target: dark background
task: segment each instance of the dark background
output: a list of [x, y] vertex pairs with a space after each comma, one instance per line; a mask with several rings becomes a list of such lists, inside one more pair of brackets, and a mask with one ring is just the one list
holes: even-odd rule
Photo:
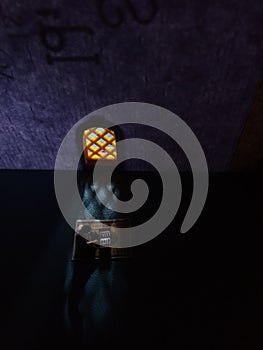
[[[16, 169], [53, 169], [58, 148], [67, 131], [81, 118], [92, 111], [109, 104], [130, 101], [153, 103], [169, 109], [187, 122], [196, 135], [205, 151], [210, 171], [224, 171], [228, 166], [262, 79], [263, 57], [263, 43], [262, 30], [263, 14], [261, 1], [170, 1], [150, 0], [44, 1], [16, 1], [2, 0], [0, 8], [0, 66], [1, 168]], [[50, 62], [46, 55], [64, 60]], [[178, 166], [186, 171], [186, 165], [179, 159]], [[77, 59], [91, 60], [77, 63]], [[170, 154], [176, 153], [171, 146]]]
[[[21, 349], [55, 347], [74, 348], [92, 346], [139, 347], [140, 345], [189, 349], [200, 347], [208, 349], [262, 349], [262, 213], [262, 100], [262, 35], [263, 9], [260, 1], [155, 1], [130, 1], [113, 0], [97, 1], [4, 1], [0, 3], [0, 127], [1, 249], [2, 264], [1, 279], [1, 342], [10, 348]], [[206, 155], [210, 172], [209, 194], [203, 213], [193, 228], [185, 235], [179, 235], [179, 228], [190, 201], [192, 182], [189, 166], [177, 147], [168, 144], [168, 151], [177, 160], [183, 183], [183, 199], [178, 215], [165, 231], [154, 240], [134, 249], [132, 259], [92, 264], [75, 264], [71, 262], [73, 231], [65, 222], [56, 203], [53, 185], [53, 167], [58, 147], [69, 128], [84, 115], [105, 105], [127, 101], [149, 102], [169, 109], [188, 123], [198, 138]], [[132, 163], [130, 171], [120, 175], [126, 179], [142, 177], [150, 183], [155, 203], [160, 199], [156, 189], [160, 185], [154, 173], [144, 172], [136, 173], [140, 163]], [[152, 203], [134, 219], [145, 219], [151, 211]], [[104, 217], [98, 209], [98, 218]]]

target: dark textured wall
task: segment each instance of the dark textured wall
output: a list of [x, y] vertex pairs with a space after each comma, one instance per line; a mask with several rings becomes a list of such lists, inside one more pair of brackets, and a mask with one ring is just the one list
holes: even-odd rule
[[[262, 37], [263, 9], [261, 1], [183, 1], [155, 1], [151, 0], [59, 1], [17, 1], [1, 0], [0, 7], [0, 127], [0, 168], [31, 168], [52, 169], [58, 147], [69, 128], [78, 120], [95, 109], [114, 103], [128, 101], [141, 101], [160, 105], [173, 111], [188, 123], [199, 139], [207, 156], [209, 168], [213, 171], [224, 170], [230, 161], [262, 77], [263, 60]], [[176, 148], [171, 147], [171, 153], [176, 152]]]

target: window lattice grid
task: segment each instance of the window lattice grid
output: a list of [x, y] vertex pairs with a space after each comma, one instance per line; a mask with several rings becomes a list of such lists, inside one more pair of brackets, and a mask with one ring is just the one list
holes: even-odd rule
[[113, 160], [117, 158], [116, 141], [115, 134], [112, 130], [105, 128], [98, 127], [94, 127], [88, 129], [84, 131], [83, 138], [83, 145], [85, 158], [88, 162], [88, 160]]

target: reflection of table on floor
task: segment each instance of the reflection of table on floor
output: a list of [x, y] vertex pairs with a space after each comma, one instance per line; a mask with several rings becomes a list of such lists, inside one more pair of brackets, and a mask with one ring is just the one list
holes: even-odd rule
[[[130, 224], [128, 219], [97, 220], [83, 220], [78, 219], [76, 222], [72, 256], [72, 260], [77, 261], [89, 261], [93, 258], [100, 259], [105, 258], [109, 259], [122, 258], [126, 258], [131, 256], [131, 248], [124, 248], [110, 247], [112, 243], [121, 242], [120, 234], [116, 233], [115, 227], [122, 228], [129, 228]], [[107, 228], [103, 227], [103, 225], [109, 225]]]
[[[262, 236], [260, 200], [262, 196], [262, 180], [254, 177], [211, 175], [209, 195], [203, 214], [189, 233], [181, 236], [176, 234], [190, 198], [190, 176], [182, 175], [184, 199], [177, 217], [164, 233], [145, 245], [133, 249], [133, 259], [116, 261], [104, 265], [99, 263], [74, 265], [71, 261], [73, 231], [62, 219], [54, 196], [52, 172], [24, 171], [1, 171], [1, 227], [2, 231], [1, 252], [2, 263], [1, 308], [4, 336], [8, 341], [11, 348], [14, 343], [20, 348], [34, 348], [43, 349], [52, 344], [61, 348], [73, 348], [72, 343], [81, 338], [87, 344], [98, 345], [103, 343], [107, 345], [121, 343], [132, 345], [166, 345], [170, 342], [177, 348], [195, 347], [228, 349], [233, 348], [255, 349], [262, 346], [260, 314], [262, 279]], [[137, 221], [147, 214], [145, 210], [136, 214]]]

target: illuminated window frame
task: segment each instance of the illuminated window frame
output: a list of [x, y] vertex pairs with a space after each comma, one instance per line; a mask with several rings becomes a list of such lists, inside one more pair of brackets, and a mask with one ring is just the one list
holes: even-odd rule
[[85, 162], [87, 163], [97, 161], [113, 161], [117, 159], [117, 155], [116, 142], [115, 132], [109, 129], [102, 127], [91, 127], [93, 128], [86, 129], [83, 133], [83, 145]]

